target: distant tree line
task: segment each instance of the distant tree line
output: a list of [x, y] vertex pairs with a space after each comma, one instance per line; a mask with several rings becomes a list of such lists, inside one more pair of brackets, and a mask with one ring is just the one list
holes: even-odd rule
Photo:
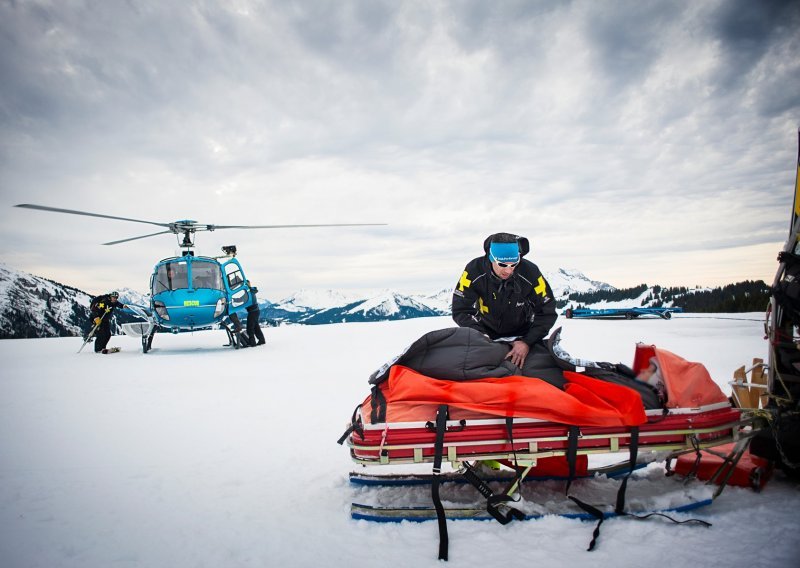
[[[649, 293], [640, 302], [641, 307], [662, 307], [667, 306], [680, 307], [687, 312], [722, 313], [752, 312], [765, 311], [770, 297], [770, 288], [762, 280], [754, 281], [750, 280], [711, 289], [653, 286]], [[628, 300], [638, 300], [649, 288], [645, 283], [635, 287], [610, 291], [605, 290], [586, 293], [573, 293], [568, 296], [568, 300], [560, 300], [557, 304], [560, 309], [568, 305], [578, 308], [604, 301], [617, 302]]]
[[637, 298], [648, 289], [648, 284], [642, 284], [632, 288], [609, 290], [601, 290], [593, 292], [577, 293], [570, 294], [568, 298], [572, 302], [576, 302], [580, 304], [590, 304], [605, 301], [622, 301]]

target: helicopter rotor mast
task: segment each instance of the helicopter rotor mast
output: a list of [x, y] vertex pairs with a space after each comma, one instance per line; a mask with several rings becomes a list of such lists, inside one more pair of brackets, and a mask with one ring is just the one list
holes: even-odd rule
[[168, 233], [172, 233], [178, 235], [180, 247], [189, 249], [194, 246], [193, 237], [196, 231], [213, 231], [217, 229], [257, 229], [290, 228], [339, 227], [372, 226], [385, 226], [385, 223], [310, 224], [264, 225], [223, 225], [201, 224], [193, 220], [181, 220], [170, 223], [165, 223], [101, 214], [82, 211], [30, 204], [19, 204], [14, 207], [45, 211], [110, 219], [148, 224], [166, 228], [166, 230], [144, 235], [102, 243], [104, 245], [114, 245]]

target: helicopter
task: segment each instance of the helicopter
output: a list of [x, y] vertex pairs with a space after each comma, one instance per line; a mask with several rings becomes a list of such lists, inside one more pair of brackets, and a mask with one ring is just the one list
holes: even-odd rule
[[199, 231], [214, 231], [220, 229], [265, 229], [288, 228], [378, 226], [386, 224], [376, 223], [262, 225], [225, 225], [203, 224], [193, 220], [182, 220], [166, 223], [31, 204], [19, 204], [14, 207], [155, 225], [164, 229], [158, 232], [102, 243], [104, 245], [114, 245], [173, 232], [177, 236], [182, 255], [162, 259], [154, 266], [150, 279], [150, 302], [149, 311], [134, 305], [128, 305], [129, 310], [146, 321], [122, 324], [126, 334], [141, 338], [143, 354], [150, 350], [155, 333], [160, 328], [176, 333], [221, 327], [226, 330], [230, 347], [238, 348], [246, 345], [237, 312], [253, 305], [253, 294], [243, 268], [236, 257], [237, 247], [233, 245], [222, 246], [223, 255], [216, 257], [194, 255], [194, 234]]

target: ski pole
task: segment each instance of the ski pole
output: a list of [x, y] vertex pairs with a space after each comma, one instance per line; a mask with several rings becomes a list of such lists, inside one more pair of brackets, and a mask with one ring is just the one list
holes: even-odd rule
[[87, 343], [90, 341], [101, 324], [105, 316], [109, 312], [108, 310], [100, 317], [100, 321], [96, 323], [84, 341], [82, 345], [77, 353], [80, 353]]

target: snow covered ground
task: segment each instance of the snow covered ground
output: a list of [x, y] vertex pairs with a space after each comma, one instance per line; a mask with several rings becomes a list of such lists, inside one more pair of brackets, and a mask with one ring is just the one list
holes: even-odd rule
[[[0, 567], [108, 567], [373, 566], [439, 566], [437, 523], [379, 524], [349, 519], [349, 503], [364, 490], [351, 488], [346, 476], [353, 467], [346, 449], [336, 444], [356, 404], [366, 396], [368, 375], [426, 331], [452, 326], [450, 318], [425, 318], [392, 322], [266, 328], [267, 346], [238, 351], [223, 347], [224, 332], [157, 336], [152, 352], [143, 355], [135, 338], [119, 337], [111, 341], [124, 349], [116, 355], [95, 355], [89, 346], [78, 356], [78, 338], [6, 340], [0, 342]], [[606, 521], [597, 550], [585, 552], [593, 525], [557, 517], [503, 526], [493, 522], [450, 521], [450, 563], [483, 566], [531, 565], [538, 566], [796, 566], [800, 555], [800, 489], [778, 473], [761, 494], [731, 486], [710, 506], [692, 514], [713, 524], [712, 528], [622, 519]], [[630, 364], [636, 341], [651, 343], [706, 365], [726, 393], [734, 369], [766, 354], [761, 314], [687, 315], [665, 320], [602, 321], [561, 319], [563, 346], [575, 356]]]

